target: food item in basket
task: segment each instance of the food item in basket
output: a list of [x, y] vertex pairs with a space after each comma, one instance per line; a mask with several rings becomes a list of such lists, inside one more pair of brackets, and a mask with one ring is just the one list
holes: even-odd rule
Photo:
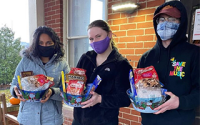
[[160, 85], [159, 82], [157, 79], [153, 78], [143, 78], [145, 79], [141, 79], [138, 83], [138, 86], [147, 87], [161, 87], [161, 83]]
[[22, 79], [24, 77], [30, 76], [33, 76], [33, 71], [23, 71], [22, 73], [21, 71], [21, 75]]
[[77, 80], [84, 81], [85, 83], [86, 79], [86, 76], [84, 75], [70, 74], [66, 74], [67, 81], [72, 80]]
[[31, 91], [35, 91], [44, 90], [54, 85], [53, 78], [51, 77], [46, 76], [42, 74], [38, 74], [40, 75], [29, 76], [27, 77], [23, 77], [21, 80], [22, 90]]
[[87, 96], [89, 95], [91, 91], [95, 91], [97, 87], [100, 83], [102, 80], [100, 76], [98, 74], [97, 76], [93, 82], [94, 83], [87, 84], [87, 86], [84, 93], [85, 93], [86, 97]]
[[79, 68], [71, 68], [71, 72], [70, 70], [69, 74], [76, 74], [81, 75], [85, 75], [86, 71], [85, 69]]
[[67, 87], [67, 92], [68, 94], [77, 95], [81, 95], [83, 91], [84, 87], [84, 82], [83, 81], [75, 80], [71, 80], [66, 84], [68, 84]]
[[162, 96], [161, 91], [161, 86], [158, 81], [157, 79], [153, 78], [146, 78], [139, 80], [139, 81], [136, 86], [136, 89], [138, 98], [146, 98], [148, 99], [160, 97]]
[[156, 71], [155, 70], [153, 66], [148, 66], [150, 67], [143, 68], [139, 68], [134, 71], [135, 79], [135, 86], [137, 93], [138, 98], [141, 99], [139, 98], [145, 99], [146, 97], [147, 101], [149, 98], [149, 100], [153, 98], [160, 97], [162, 96], [161, 91], [161, 87], [162, 87], [160, 83], [159, 82], [158, 76]]
[[[165, 102], [166, 95], [165, 93], [167, 90], [161, 87], [163, 87], [163, 86], [159, 81], [157, 73], [153, 66], [148, 66], [150, 67], [143, 68], [139, 68], [134, 70], [134, 78], [135, 82], [134, 83], [132, 79], [130, 79], [130, 83], [134, 85], [132, 88], [131, 93], [128, 92], [129, 97], [132, 102], [133, 106], [137, 111], [145, 113], [152, 113], [156, 112], [154, 109]], [[131, 77], [131, 74], [129, 74], [129, 77]]]

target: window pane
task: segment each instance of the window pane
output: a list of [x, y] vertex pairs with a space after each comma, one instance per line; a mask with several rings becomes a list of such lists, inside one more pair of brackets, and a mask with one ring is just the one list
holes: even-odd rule
[[86, 36], [87, 34], [87, 27], [89, 23], [93, 21], [98, 19], [102, 19], [105, 20], [106, 18], [106, 12], [105, 14], [106, 8], [106, 0], [69, 0], [69, 4], [68, 6], [69, 12], [68, 16], [69, 26], [68, 25], [69, 36], [67, 37], [80, 36]]
[[87, 52], [88, 50], [92, 50], [92, 48], [90, 47], [88, 38], [85, 38], [83, 39], [69, 40], [69, 66], [71, 67], [75, 67], [77, 64], [82, 54]]

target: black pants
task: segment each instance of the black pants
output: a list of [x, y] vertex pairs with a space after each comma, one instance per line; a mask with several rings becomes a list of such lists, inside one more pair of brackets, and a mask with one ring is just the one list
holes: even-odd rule
[[73, 119], [72, 125], [82, 125], [80, 123], [74, 120]]
[[[82, 125], [80, 123], [74, 120], [73, 119], [72, 125]], [[106, 125], [118, 125], [118, 123], [114, 122], [113, 123], [103, 124]]]

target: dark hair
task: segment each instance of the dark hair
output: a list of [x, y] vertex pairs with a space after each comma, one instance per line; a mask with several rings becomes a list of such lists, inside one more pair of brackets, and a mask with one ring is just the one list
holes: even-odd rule
[[38, 50], [39, 43], [39, 39], [41, 34], [46, 34], [51, 38], [54, 43], [55, 48], [55, 52], [53, 52], [57, 54], [56, 59], [62, 58], [64, 56], [64, 52], [62, 47], [63, 45], [60, 40], [58, 36], [52, 28], [45, 26], [41, 26], [37, 28], [34, 33], [32, 43], [29, 47], [29, 48], [24, 51], [29, 55], [31, 54], [32, 55], [35, 57], [40, 57], [39, 48]]
[[[88, 25], [88, 29], [86, 30], [88, 30], [93, 27], [98, 27], [104, 30], [108, 33], [112, 31], [111, 30], [109, 24], [103, 20], [96, 20], [94, 21]], [[112, 36], [111, 41], [111, 43], [112, 47], [116, 47], [117, 48], [115, 44], [115, 42]]]

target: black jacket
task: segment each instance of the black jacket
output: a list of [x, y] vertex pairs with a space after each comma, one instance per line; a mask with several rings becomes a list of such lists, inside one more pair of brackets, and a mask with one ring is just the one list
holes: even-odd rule
[[130, 101], [126, 93], [126, 89], [130, 88], [129, 79], [129, 70], [132, 69], [132, 68], [128, 61], [120, 54], [118, 52], [115, 48], [112, 51], [105, 62], [101, 65], [97, 67], [96, 64], [96, 58], [97, 54], [93, 51], [89, 51], [85, 54], [83, 54], [79, 61], [77, 65], [78, 68], [82, 68], [86, 70], [87, 81], [86, 84], [88, 83], [92, 83], [96, 76], [99, 75], [102, 79], [102, 80], [99, 86], [97, 87], [96, 92], [102, 96], [102, 102], [97, 104], [92, 107], [83, 109], [81, 108], [74, 108], [74, 119], [80, 123], [82, 125], [105, 125], [114, 122], [118, 124], [118, 120], [119, 110], [120, 107], [126, 107], [130, 105]]
[[[160, 38], [156, 32], [157, 39], [156, 45], [150, 50], [145, 53], [141, 58], [138, 64], [138, 68], [141, 68], [153, 65], [158, 73], [159, 79], [164, 85], [166, 89], [174, 94], [179, 97], [179, 107], [176, 109], [167, 111], [158, 115], [141, 113], [142, 119], [142, 123], [145, 125], [191, 125], [195, 119], [195, 115], [194, 108], [200, 105], [200, 66], [200, 54], [199, 56], [200, 51], [199, 47], [188, 43], [186, 35], [187, 25], [187, 14], [185, 9], [181, 2], [177, 1], [170, 1], [159, 7], [157, 9], [154, 14], [155, 16], [164, 6], [169, 5], [173, 6], [179, 9], [181, 13], [180, 25], [170, 44], [167, 48], [164, 48], [161, 42]], [[155, 32], [157, 28], [156, 22], [154, 18], [154, 26]]]

